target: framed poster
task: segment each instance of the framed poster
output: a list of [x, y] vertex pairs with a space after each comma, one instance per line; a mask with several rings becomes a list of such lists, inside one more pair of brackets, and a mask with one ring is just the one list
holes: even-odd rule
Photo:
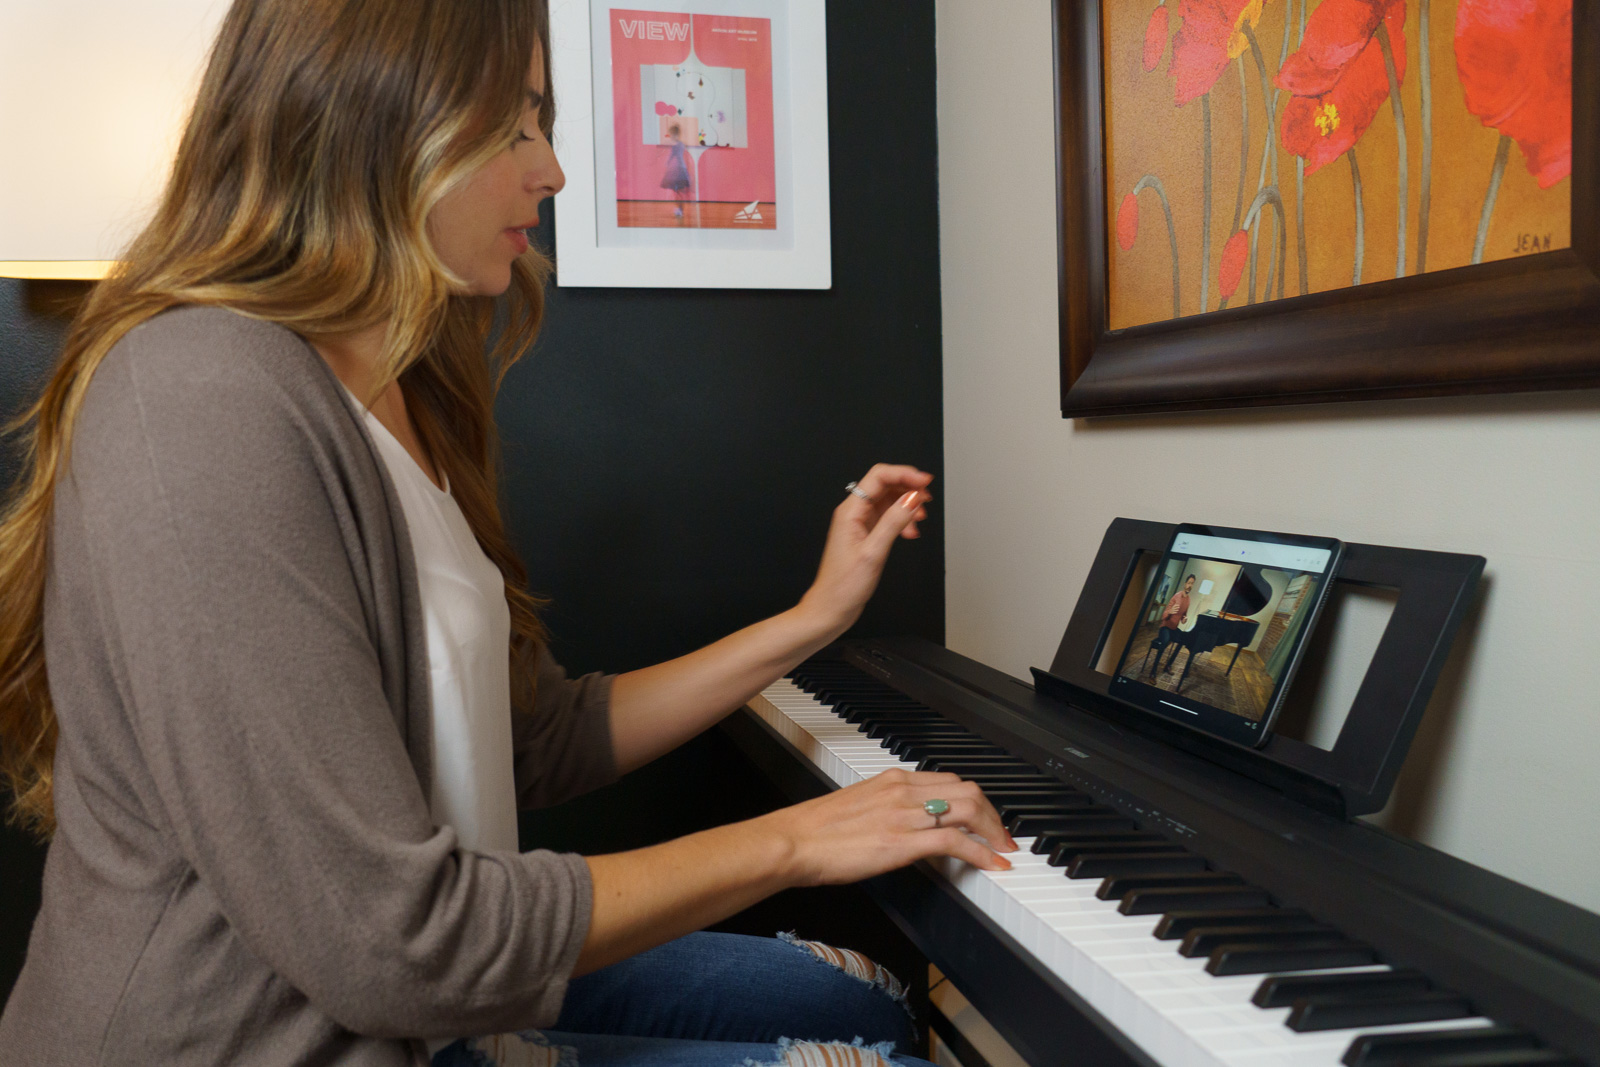
[[831, 280], [824, 0], [654, 0], [644, 9], [606, 0], [551, 0], [553, 82], [557, 105], [556, 149], [568, 179], [556, 200], [557, 281], [559, 285], [702, 288], [830, 288]]
[[1600, 386], [1600, 0], [1056, 0], [1062, 405], [1067, 416]]

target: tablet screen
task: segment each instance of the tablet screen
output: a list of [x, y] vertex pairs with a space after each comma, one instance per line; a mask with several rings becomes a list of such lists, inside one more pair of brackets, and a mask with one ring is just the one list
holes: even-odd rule
[[1246, 746], [1264, 743], [1311, 629], [1321, 609], [1342, 548], [1338, 540], [1184, 524], [1180, 526], [1157, 568], [1113, 678], [1109, 694], [1137, 706]]

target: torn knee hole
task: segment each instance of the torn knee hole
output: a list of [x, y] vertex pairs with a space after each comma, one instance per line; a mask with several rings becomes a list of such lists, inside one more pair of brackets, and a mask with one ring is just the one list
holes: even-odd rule
[[865, 1045], [858, 1039], [855, 1043], [795, 1041], [784, 1039], [779, 1043], [780, 1059], [767, 1067], [893, 1067], [888, 1057], [893, 1049], [887, 1044]]
[[576, 1049], [570, 1046], [555, 1045], [537, 1031], [528, 1031], [518, 1034], [501, 1034], [477, 1038], [468, 1043], [469, 1049], [482, 1055], [492, 1067], [579, 1067]]
[[851, 976], [882, 989], [897, 1001], [905, 997], [904, 987], [896, 977], [884, 967], [860, 953], [853, 950], [839, 948], [815, 941], [801, 940], [791, 933], [779, 933], [779, 938], [787, 943], [810, 952], [818, 959]]

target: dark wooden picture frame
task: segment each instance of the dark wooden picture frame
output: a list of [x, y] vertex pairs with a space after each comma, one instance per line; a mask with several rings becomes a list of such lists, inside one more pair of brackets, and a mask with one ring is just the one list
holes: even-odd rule
[[1600, 387], [1600, 0], [1574, 0], [1571, 207], [1570, 248], [1396, 279], [1112, 331], [1108, 325], [1106, 200], [1101, 0], [1055, 0], [1060, 332], [1062, 412], [1071, 417], [1441, 395]]

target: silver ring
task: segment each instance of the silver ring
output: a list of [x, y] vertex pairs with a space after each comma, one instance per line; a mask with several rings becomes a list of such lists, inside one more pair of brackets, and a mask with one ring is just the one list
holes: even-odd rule
[[845, 486], [847, 492], [856, 496], [859, 498], [870, 502], [872, 497], [859, 488], [858, 482], [852, 481]]

